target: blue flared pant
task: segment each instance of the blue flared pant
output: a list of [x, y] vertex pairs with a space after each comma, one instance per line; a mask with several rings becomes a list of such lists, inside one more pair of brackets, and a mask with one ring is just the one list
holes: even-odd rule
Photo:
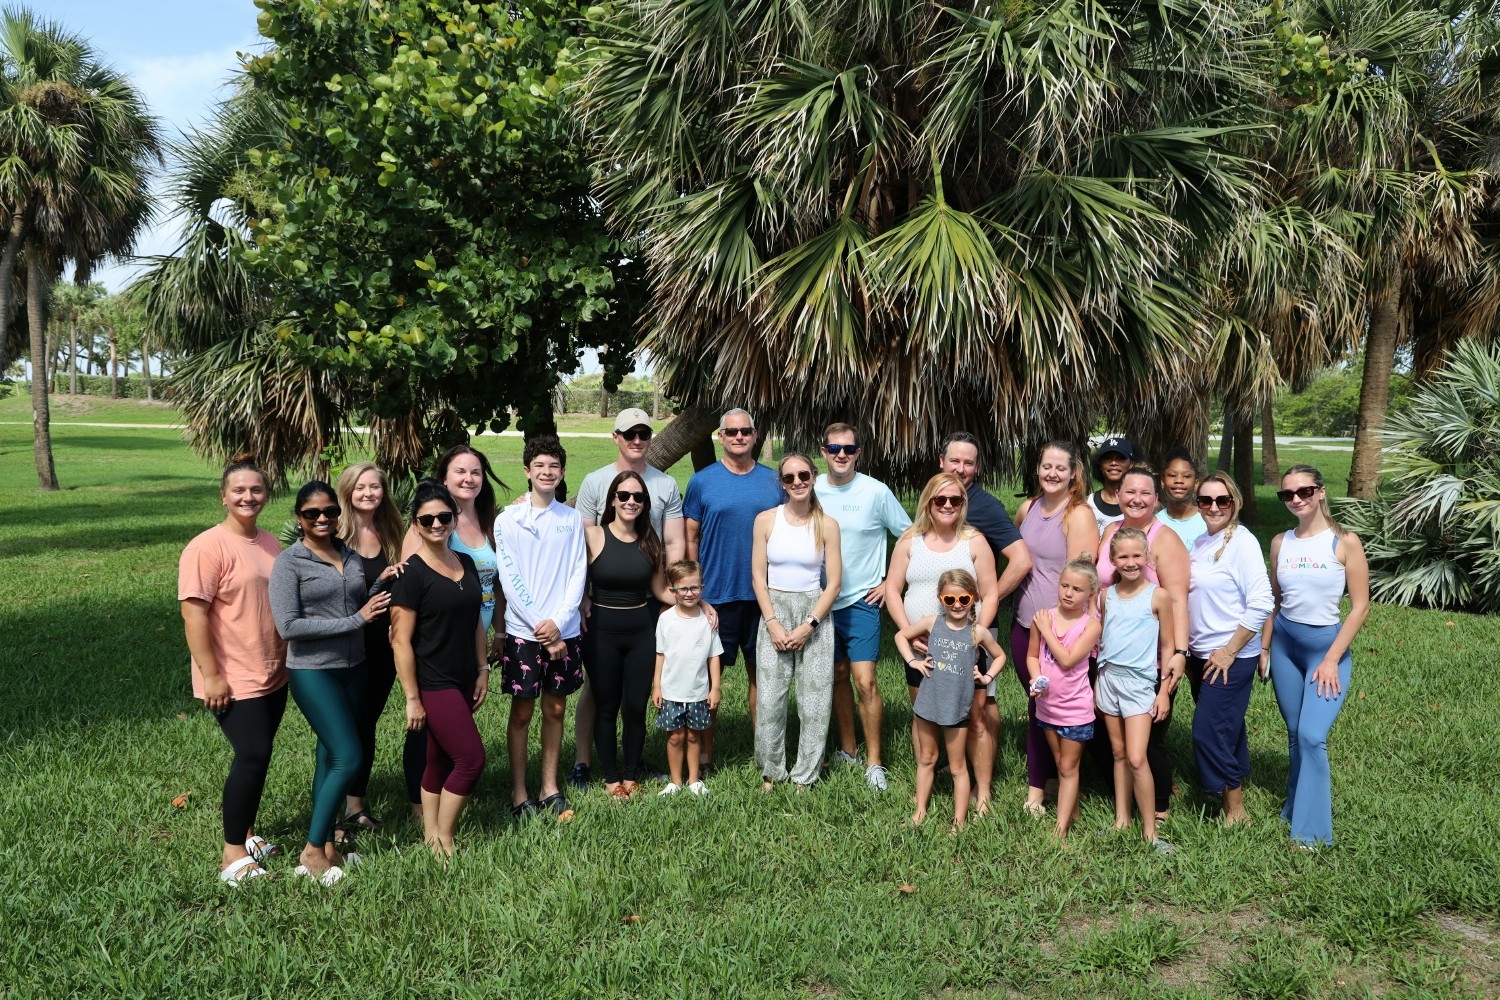
[[1335, 698], [1320, 697], [1313, 673], [1333, 643], [1341, 625], [1311, 626], [1295, 623], [1278, 614], [1275, 623], [1270, 663], [1276, 698], [1288, 731], [1289, 777], [1286, 803], [1281, 816], [1290, 823], [1292, 840], [1309, 844], [1332, 843], [1331, 774], [1327, 751], [1327, 737], [1342, 707], [1352, 678], [1352, 658], [1346, 651], [1339, 664], [1340, 694]]

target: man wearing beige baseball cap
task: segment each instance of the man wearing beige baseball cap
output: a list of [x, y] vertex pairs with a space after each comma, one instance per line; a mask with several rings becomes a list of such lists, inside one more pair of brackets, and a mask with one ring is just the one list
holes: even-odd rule
[[[620, 411], [614, 421], [612, 437], [618, 449], [618, 457], [614, 462], [585, 476], [576, 495], [576, 509], [585, 524], [597, 524], [608, 504], [607, 490], [619, 472], [632, 471], [641, 476], [650, 497], [650, 521], [663, 543], [666, 565], [684, 558], [687, 552], [682, 493], [673, 477], [649, 465], [646, 458], [653, 432], [650, 416], [641, 408], [629, 407]], [[575, 742], [578, 754], [567, 780], [575, 787], [586, 787], [589, 782], [595, 707], [591, 686], [586, 683], [575, 711]]]

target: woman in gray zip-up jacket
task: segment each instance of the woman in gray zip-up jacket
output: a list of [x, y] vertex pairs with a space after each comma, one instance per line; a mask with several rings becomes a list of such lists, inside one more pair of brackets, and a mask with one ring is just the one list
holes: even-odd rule
[[343, 867], [358, 856], [341, 857], [331, 835], [348, 787], [360, 765], [363, 752], [356, 721], [364, 675], [363, 626], [386, 610], [390, 595], [366, 583], [358, 554], [337, 539], [340, 510], [332, 486], [313, 480], [299, 490], [294, 507], [302, 537], [276, 558], [269, 585], [271, 607], [279, 635], [287, 641], [287, 664], [292, 696], [317, 736], [317, 762], [313, 784], [313, 802], [308, 838], [295, 873], [331, 885], [343, 877]]

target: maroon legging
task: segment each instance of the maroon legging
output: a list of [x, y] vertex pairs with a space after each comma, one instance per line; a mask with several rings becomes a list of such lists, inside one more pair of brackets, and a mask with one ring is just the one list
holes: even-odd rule
[[473, 686], [466, 689], [452, 688], [420, 691], [421, 700], [426, 713], [427, 743], [427, 761], [421, 784], [423, 791], [434, 794], [444, 791], [459, 795], [470, 795], [476, 787], [485, 763], [485, 753], [481, 737], [474, 722], [472, 704]]
[[1030, 636], [1029, 629], [1018, 623], [1013, 623], [1011, 634], [1012, 663], [1023, 689], [1027, 694], [1028, 718], [1026, 748], [1028, 787], [1041, 788], [1056, 775], [1055, 764], [1043, 730], [1037, 725], [1036, 700], [1029, 696], [1030, 676], [1027, 664]]

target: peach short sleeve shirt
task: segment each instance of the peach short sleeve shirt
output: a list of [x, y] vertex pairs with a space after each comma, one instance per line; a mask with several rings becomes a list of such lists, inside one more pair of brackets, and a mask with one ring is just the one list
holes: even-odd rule
[[[285, 645], [277, 633], [269, 599], [268, 582], [281, 545], [271, 533], [260, 529], [253, 539], [240, 536], [219, 524], [196, 536], [185, 548], [179, 562], [178, 600], [201, 599], [209, 603], [209, 628], [215, 656], [234, 699], [249, 699], [274, 692], [286, 684]], [[194, 660], [191, 667], [193, 696], [203, 698], [203, 681], [199, 664]]]

